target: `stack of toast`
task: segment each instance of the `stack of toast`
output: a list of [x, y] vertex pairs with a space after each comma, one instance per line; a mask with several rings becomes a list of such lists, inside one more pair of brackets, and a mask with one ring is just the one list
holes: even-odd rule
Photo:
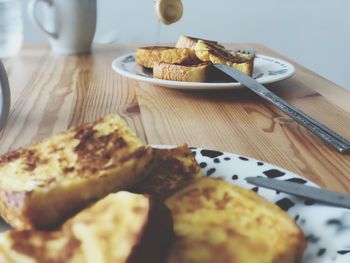
[[178, 81], [195, 82], [203, 82], [222, 81], [231, 80], [226, 75], [216, 70], [213, 64], [224, 64], [241, 71], [252, 77], [254, 64], [254, 55], [247, 53], [239, 52], [235, 52], [227, 49], [222, 45], [215, 41], [208, 40], [186, 36], [180, 36], [175, 47], [161, 46], [142, 47], [137, 49], [136, 54], [136, 63], [146, 69], [152, 70], [155, 78]]
[[113, 114], [91, 123], [84, 124], [42, 141], [3, 155], [0, 159], [0, 214], [14, 229], [0, 234], [0, 262], [126, 262], [130, 263], [147, 262], [231, 262], [298, 263], [306, 246], [305, 237], [295, 223], [286, 213], [249, 190], [242, 189], [218, 179], [204, 178], [201, 174], [200, 168], [188, 146], [184, 145], [171, 149], [159, 149], [143, 144], [118, 115]]

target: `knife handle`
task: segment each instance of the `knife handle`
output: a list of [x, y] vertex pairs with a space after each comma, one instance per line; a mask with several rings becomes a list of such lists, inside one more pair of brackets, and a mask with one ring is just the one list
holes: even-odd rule
[[259, 95], [267, 99], [268, 100], [297, 122], [309, 130], [314, 134], [323, 140], [331, 146], [335, 148], [341, 153], [345, 154], [350, 152], [350, 143], [349, 141], [330, 129], [317, 121], [282, 99], [270, 91], [266, 89], [264, 93]]

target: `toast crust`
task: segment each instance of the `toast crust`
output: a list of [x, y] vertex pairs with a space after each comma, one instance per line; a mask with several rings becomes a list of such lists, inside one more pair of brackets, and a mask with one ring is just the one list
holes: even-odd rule
[[194, 181], [202, 176], [200, 167], [187, 144], [185, 144], [175, 148], [169, 149], [163, 149], [153, 148], [153, 164], [152, 169], [144, 180], [134, 187], [132, 187], [132, 192], [144, 194], [149, 194], [163, 200]]
[[195, 54], [194, 50], [186, 48], [178, 48], [162, 46], [152, 46], [148, 47], [142, 47], [137, 49], [136, 54], [136, 63], [146, 68], [152, 68], [161, 62], [172, 64], [178, 64], [185, 65], [198, 64], [199, 61]]
[[206, 62], [194, 65], [183, 65], [160, 62], [160, 63], [155, 65], [153, 69], [153, 76], [159, 79], [179, 81], [192, 82], [207, 82], [208, 71], [210, 70], [211, 63]]

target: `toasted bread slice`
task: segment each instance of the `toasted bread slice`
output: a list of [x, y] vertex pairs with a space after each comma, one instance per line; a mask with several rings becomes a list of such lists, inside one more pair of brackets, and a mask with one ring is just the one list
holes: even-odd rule
[[198, 40], [196, 45], [194, 49], [196, 55], [200, 60], [205, 61], [211, 62], [214, 64], [224, 64], [231, 67], [235, 69], [243, 72], [252, 77], [253, 72], [254, 60], [254, 56], [247, 54], [242, 54], [237, 52], [233, 52], [225, 49], [215, 44], [200, 40]]
[[165, 199], [180, 189], [188, 185], [197, 179], [201, 177], [200, 167], [193, 155], [191, 151], [187, 145], [183, 145], [170, 149], [161, 149], [153, 148], [153, 160], [154, 164], [152, 169], [147, 178], [131, 189], [132, 192], [148, 194], [155, 196], [161, 199]]
[[215, 44], [216, 45], [220, 47], [225, 48], [216, 41], [203, 39], [202, 38], [198, 38], [187, 36], [181, 35], [178, 40], [176, 44], [176, 48], [187, 48], [194, 49], [198, 41], [201, 40], [207, 43]]
[[189, 65], [193, 64], [197, 64], [199, 61], [195, 54], [194, 50], [186, 48], [179, 48], [160, 46], [152, 46], [148, 47], [142, 47], [137, 49], [136, 54], [136, 63], [144, 67], [149, 68], [153, 68], [153, 66], [162, 62], [173, 64]]
[[112, 262], [127, 263], [156, 262], [164, 262], [165, 256], [173, 238], [173, 233], [171, 215], [169, 211], [164, 205], [147, 196], [122, 191], [115, 194], [111, 194], [78, 214], [64, 224], [60, 230], [52, 232], [43, 232], [35, 230], [15, 230], [0, 234], [0, 261], [9, 263], [16, 262], [26, 263], [49, 262], [84, 263], [82, 262], [107, 263]]
[[172, 64], [161, 62], [153, 67], [153, 76], [159, 79], [179, 81], [192, 82], [206, 82], [207, 78], [211, 65], [211, 63], [207, 62], [203, 62], [199, 64], [191, 65], [186, 65]]
[[93, 123], [88, 123], [54, 136], [43, 141], [17, 150], [0, 157], [0, 212], [2, 217], [15, 228], [22, 229], [48, 229], [63, 222], [66, 218], [92, 201], [97, 200], [112, 192], [126, 189], [142, 180], [152, 157], [152, 148], [144, 146], [141, 142], [118, 115], [109, 115]]
[[168, 262], [205, 263], [215, 262], [220, 263], [300, 263], [306, 243], [302, 232], [290, 217], [278, 207], [259, 196], [254, 192], [230, 184], [221, 180], [204, 177], [171, 196], [166, 203], [172, 212], [176, 239], [169, 256]]

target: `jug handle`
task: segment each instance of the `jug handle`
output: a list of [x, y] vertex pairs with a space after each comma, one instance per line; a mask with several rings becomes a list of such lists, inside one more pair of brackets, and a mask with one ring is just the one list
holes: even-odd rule
[[28, 4], [28, 12], [29, 16], [33, 22], [35, 24], [36, 24], [39, 29], [46, 34], [52, 37], [53, 38], [58, 38], [58, 34], [54, 32], [50, 32], [46, 29], [45, 28], [40, 21], [36, 13], [36, 9], [39, 2], [41, 2], [45, 3], [49, 6], [52, 7], [54, 4], [52, 0], [30, 0]]
[[10, 109], [11, 102], [11, 98], [10, 87], [6, 71], [0, 59], [0, 85], [1, 95], [0, 106], [1, 110], [0, 115], [0, 129], [2, 129], [5, 127], [8, 117]]

